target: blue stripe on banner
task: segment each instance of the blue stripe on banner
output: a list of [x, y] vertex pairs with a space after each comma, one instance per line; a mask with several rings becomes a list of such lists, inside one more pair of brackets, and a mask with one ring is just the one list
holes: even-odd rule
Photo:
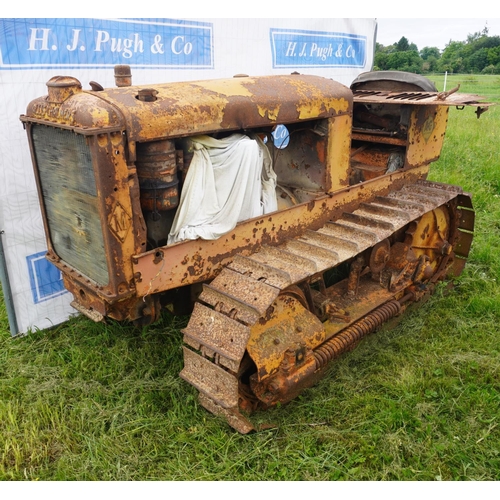
[[61, 271], [57, 268], [45, 258], [46, 252], [43, 251], [26, 257], [33, 299], [35, 304], [54, 298], [67, 292], [63, 283]]
[[366, 60], [366, 46], [367, 40], [365, 36], [351, 34], [335, 33], [316, 31], [277, 29], [271, 28], [270, 33], [274, 68], [321, 67], [364, 67]]
[[0, 19], [0, 69], [56, 68], [61, 67], [88, 67], [99, 68], [125, 64], [136, 67], [213, 69], [213, 25], [209, 23], [162, 19], [120, 20], [47, 18], [43, 19], [27, 18], [25, 19]]

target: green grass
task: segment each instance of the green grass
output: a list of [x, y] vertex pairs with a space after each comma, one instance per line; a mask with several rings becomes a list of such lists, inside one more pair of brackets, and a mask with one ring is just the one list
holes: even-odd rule
[[[443, 156], [432, 171], [432, 179], [457, 184], [472, 192], [477, 215], [475, 240], [467, 267], [450, 294], [442, 288], [422, 307], [408, 315], [397, 327], [372, 335], [333, 365], [326, 378], [291, 403], [255, 416], [256, 422], [274, 424], [272, 428], [243, 437], [198, 405], [195, 391], [178, 377], [182, 364], [180, 329], [187, 319], [164, 316], [159, 324], [140, 330], [115, 323], [100, 325], [80, 316], [51, 329], [33, 332], [24, 338], [10, 339], [4, 304], [0, 299], [0, 479], [5, 480], [464, 480], [500, 480], [500, 288], [500, 172], [499, 155], [500, 105], [477, 119], [472, 109], [452, 110]], [[465, 76], [475, 80], [463, 91], [480, 93], [499, 102], [497, 77]]]
[[[460, 85], [459, 92], [466, 93], [473, 93], [485, 96], [491, 101], [499, 102], [500, 98], [500, 75], [479, 75], [457, 74], [448, 74], [446, 78], [446, 90], [448, 91]], [[425, 76], [434, 82], [439, 91], [443, 91], [445, 76], [444, 74], [439, 74], [435, 75], [427, 75]]]

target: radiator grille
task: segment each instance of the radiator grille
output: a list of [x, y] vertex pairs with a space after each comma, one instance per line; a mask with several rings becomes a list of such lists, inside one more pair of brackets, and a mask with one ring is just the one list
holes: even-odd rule
[[96, 185], [90, 151], [84, 136], [72, 132], [72, 131], [35, 124], [31, 127], [36, 159], [51, 240], [55, 251], [60, 258], [72, 267], [101, 285], [106, 285], [109, 281], [102, 229], [100, 220]]

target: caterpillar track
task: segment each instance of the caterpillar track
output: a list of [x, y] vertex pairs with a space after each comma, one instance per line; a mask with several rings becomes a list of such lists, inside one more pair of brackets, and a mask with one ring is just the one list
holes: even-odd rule
[[230, 425], [243, 434], [255, 430], [247, 415], [256, 409], [290, 401], [305, 388], [315, 383], [329, 363], [404, 310], [409, 304], [429, 295], [438, 281], [461, 273], [469, 252], [474, 224], [474, 214], [469, 196], [458, 187], [426, 181], [418, 181], [362, 205], [352, 213], [346, 213], [315, 231], [307, 230], [299, 237], [278, 246], [263, 246], [250, 256], [236, 255], [212, 282], [204, 285], [184, 334], [184, 368], [179, 375], [198, 390], [200, 402], [206, 409], [225, 418]]

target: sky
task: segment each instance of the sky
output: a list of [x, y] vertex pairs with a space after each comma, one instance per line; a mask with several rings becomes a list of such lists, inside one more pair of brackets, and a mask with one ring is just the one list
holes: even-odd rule
[[500, 15], [496, 18], [483, 17], [469, 19], [459, 18], [377, 18], [377, 42], [385, 46], [390, 45], [399, 41], [402, 36], [406, 37], [410, 43], [415, 43], [420, 50], [427, 46], [432, 47], [437, 47], [442, 51], [450, 40], [455, 41], [465, 41], [468, 34], [472, 34], [476, 32], [481, 32], [485, 26], [488, 27], [488, 36], [500, 36]]

